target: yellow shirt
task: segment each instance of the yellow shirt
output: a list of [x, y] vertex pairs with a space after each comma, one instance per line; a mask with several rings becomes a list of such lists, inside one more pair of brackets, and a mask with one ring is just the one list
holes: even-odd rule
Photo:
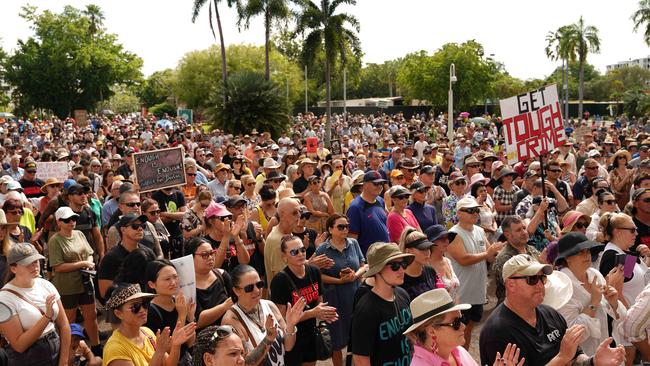
[[141, 327], [140, 329], [145, 335], [144, 347], [142, 348], [133, 343], [116, 329], [108, 340], [104, 348], [103, 357], [103, 365], [108, 366], [113, 360], [122, 360], [131, 361], [134, 366], [148, 366], [155, 351], [154, 345], [151, 342], [152, 339], [155, 343], [155, 335], [149, 328]]
[[32, 234], [35, 232], [36, 228], [36, 223], [34, 215], [32, 211], [28, 209], [23, 209], [24, 212], [20, 219], [19, 224], [25, 227], [26, 227], [30, 230]]

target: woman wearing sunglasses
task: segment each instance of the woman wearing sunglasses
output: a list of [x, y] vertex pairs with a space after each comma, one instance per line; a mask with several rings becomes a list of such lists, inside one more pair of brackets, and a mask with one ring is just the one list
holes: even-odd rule
[[246, 353], [243, 342], [237, 331], [232, 327], [228, 325], [210, 326], [204, 329], [197, 335], [195, 344], [193, 348], [193, 366], [244, 366]]
[[[464, 330], [465, 326], [462, 322], [461, 310], [466, 310], [472, 307], [468, 304], [455, 304], [446, 290], [442, 289], [434, 289], [420, 295], [411, 302], [410, 307], [414, 324], [404, 332], [414, 346], [414, 353], [410, 365], [419, 366], [440, 365], [444, 364], [462, 366], [479, 366], [466, 349], [462, 347], [464, 340]], [[525, 359], [519, 360], [519, 352], [516, 345], [507, 344], [502, 358], [498, 352], [493, 366], [523, 366]]]
[[255, 209], [255, 207], [261, 203], [261, 198], [259, 194], [255, 192], [256, 180], [251, 174], [247, 174], [242, 176], [240, 180], [242, 184], [243, 192], [241, 196], [246, 199], [248, 203], [247, 205], [248, 209]]
[[287, 235], [281, 239], [282, 258], [288, 265], [272, 279], [271, 287], [271, 299], [276, 305], [285, 319], [289, 308], [287, 304], [296, 307], [300, 298], [304, 298], [306, 303], [305, 312], [297, 326], [297, 330], [300, 334], [293, 349], [285, 354], [285, 365], [293, 365], [312, 366], [316, 364], [315, 341], [315, 328], [317, 324], [317, 319], [333, 322], [338, 319], [336, 308], [327, 305], [322, 298], [323, 291], [320, 270], [316, 267], [306, 263], [306, 249], [300, 239], [293, 235]]
[[236, 329], [242, 329], [248, 336], [244, 343], [246, 364], [257, 365], [261, 362], [265, 365], [285, 365], [284, 358], [285, 352], [293, 350], [297, 337], [297, 330], [296, 326], [303, 314], [306, 303], [304, 298], [299, 299], [295, 306], [288, 305], [286, 312], [286, 323], [277, 306], [271, 301], [262, 299], [262, 292], [265, 286], [259, 275], [253, 267], [246, 265], [238, 265], [231, 273], [235, 303], [232, 307], [224, 316], [222, 324], [231, 326]]
[[184, 213], [181, 223], [181, 227], [183, 234], [183, 238], [187, 239], [192, 237], [204, 235], [205, 229], [202, 218], [206, 210], [212, 201], [212, 193], [208, 190], [204, 190], [197, 194], [196, 198], [193, 202], [192, 206]]
[[106, 304], [107, 308], [114, 313], [116, 317], [120, 319], [119, 327], [113, 333], [105, 345], [103, 356], [104, 366], [130, 366], [161, 365], [170, 366], [179, 364], [181, 346], [194, 336], [194, 332], [196, 328], [196, 322], [183, 325], [179, 321], [175, 326], [172, 335], [169, 327], [165, 327], [162, 331], [155, 333], [150, 329], [144, 326], [147, 321], [149, 301], [157, 295], [142, 293], [138, 284], [125, 286], [119, 286], [115, 288]]
[[343, 362], [342, 349], [348, 344], [350, 331], [354, 296], [360, 284], [359, 280], [365, 272], [365, 259], [356, 239], [348, 238], [349, 226], [347, 217], [337, 213], [327, 218], [326, 227], [328, 238], [316, 250], [316, 255], [324, 254], [334, 262], [333, 267], [321, 269], [323, 282], [325, 286], [323, 299], [336, 309], [339, 316], [339, 320], [329, 325], [334, 351], [332, 356], [333, 366], [341, 366]]
[[244, 244], [246, 237], [247, 220], [244, 214], [239, 215], [236, 220], [233, 220], [233, 215], [224, 205], [212, 202], [206, 210], [204, 215], [205, 229], [205, 239], [212, 247], [215, 251], [214, 264], [215, 268], [222, 268], [225, 270], [230, 270], [240, 263], [247, 264], [250, 262], [250, 255]]
[[609, 183], [614, 193], [619, 207], [624, 207], [630, 200], [630, 190], [633, 184], [635, 174], [634, 170], [627, 167], [627, 165], [631, 159], [630, 153], [626, 150], [622, 149], [617, 151], [613, 156], [611, 162], [613, 168], [609, 174]]
[[78, 308], [80, 309], [84, 319], [84, 325], [88, 335], [91, 347], [95, 348], [99, 343], [97, 316], [95, 301], [95, 292], [91, 277], [80, 272], [80, 270], [94, 270], [93, 251], [82, 232], [74, 229], [79, 215], [73, 212], [71, 208], [66, 206], [58, 209], [55, 213], [56, 222], [59, 229], [48, 241], [49, 264], [52, 268], [53, 274], [52, 282], [58, 291], [69, 322], [75, 322]]
[[[179, 278], [175, 266], [167, 260], [156, 260], [147, 264], [146, 272], [146, 278], [149, 286], [157, 296], [152, 300], [149, 306], [146, 326], [155, 333], [162, 332], [166, 326], [172, 330], [172, 334], [177, 323], [180, 322], [183, 327], [187, 323], [194, 323], [195, 310], [196, 304], [190, 303], [179, 290], [178, 286]], [[186, 366], [190, 366], [192, 361], [189, 349], [193, 343], [195, 338], [193, 335], [188, 341], [181, 346], [179, 361], [179, 365]]]
[[604, 239], [603, 237], [602, 230], [599, 226], [600, 217], [606, 213], [611, 212], [617, 212], [619, 211], [614, 194], [607, 190], [603, 189], [599, 189], [595, 194], [597, 198], [598, 205], [598, 209], [591, 217], [591, 221], [586, 231], [586, 235], [590, 240], [594, 240], [602, 243]]
[[[434, 269], [437, 276], [437, 280], [439, 280], [455, 302], [458, 302], [460, 293], [460, 282], [454, 270], [450, 260], [445, 255], [449, 246], [449, 233], [443, 225], [434, 225], [425, 230], [426, 237], [434, 244], [431, 248], [431, 254], [429, 258], [429, 263]], [[435, 286], [440, 288], [440, 283]]]
[[196, 283], [197, 301], [195, 314], [195, 318], [199, 329], [215, 324], [219, 324], [226, 311], [232, 306], [233, 302], [230, 295], [232, 292], [232, 283], [230, 277], [227, 272], [219, 268], [215, 268], [215, 252], [210, 243], [201, 238], [192, 238], [186, 244], [186, 252], [193, 254]]
[[307, 178], [308, 183], [308, 187], [304, 194], [303, 198], [304, 204], [309, 212], [312, 214], [307, 222], [307, 226], [319, 233], [324, 231], [325, 223], [328, 217], [334, 213], [334, 207], [331, 199], [329, 195], [321, 190], [322, 179], [319, 176], [313, 175]]
[[399, 242], [400, 250], [405, 253], [412, 254], [414, 258], [413, 262], [406, 268], [402, 288], [408, 292], [411, 299], [416, 297], [423, 293], [436, 288], [438, 284], [436, 272], [429, 264], [429, 260], [433, 244], [432, 242], [428, 240], [427, 236], [413, 227], [407, 226], [402, 233]]
[[405, 228], [409, 226], [416, 228], [417, 230], [421, 230], [417, 219], [410, 209], [407, 208], [411, 194], [407, 189], [401, 186], [396, 186], [391, 188], [390, 196], [393, 205], [387, 217], [387, 224], [389, 235], [391, 242], [398, 243], [401, 235]]
[[160, 213], [161, 211], [157, 202], [150, 198], [146, 198], [142, 201], [141, 210], [142, 214], [146, 216], [148, 222], [152, 225], [148, 225], [144, 232], [143, 242], [158, 243], [161, 251], [164, 258], [169, 258], [170, 254], [169, 239], [170, 235], [169, 232], [160, 218]]

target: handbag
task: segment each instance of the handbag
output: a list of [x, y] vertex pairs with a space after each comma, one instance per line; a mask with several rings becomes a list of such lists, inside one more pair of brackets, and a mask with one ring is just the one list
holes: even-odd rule
[[[315, 349], [317, 360], [323, 361], [331, 358], [333, 351], [330, 331], [329, 330], [325, 321], [321, 321], [316, 323], [315, 330]], [[299, 294], [299, 290], [290, 276], [286, 271], [286, 267], [283, 271], [285, 275], [296, 292]], [[310, 283], [312, 283], [311, 273], [307, 271], [308, 278]]]

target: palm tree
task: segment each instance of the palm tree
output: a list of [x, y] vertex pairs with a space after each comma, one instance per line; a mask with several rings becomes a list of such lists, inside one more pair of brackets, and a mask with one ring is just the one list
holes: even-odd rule
[[634, 29], [635, 33], [641, 26], [645, 25], [644, 40], [646, 44], [650, 45], [650, 0], [639, 0], [639, 9], [632, 15], [632, 19], [635, 25]]
[[567, 46], [561, 42], [565, 37], [566, 32], [567, 34], [566, 26], [558, 28], [555, 32], [549, 32], [546, 37], [547, 45], [545, 48], [546, 56], [553, 61], [560, 60], [562, 61], [562, 75], [563, 79], [562, 84], [562, 93], [565, 104], [565, 110], [564, 117], [568, 119], [568, 91], [565, 87], [568, 81], [568, 61], [569, 57], [568, 52], [565, 46]]
[[588, 53], [600, 53], [600, 39], [598, 35], [598, 29], [594, 26], [586, 25], [581, 15], [579, 22], [562, 27], [565, 31], [561, 41], [562, 45], [561, 48], [567, 52], [568, 60], [574, 62], [577, 60], [579, 64], [579, 118], [582, 118], [583, 114], [584, 78], [584, 68]]
[[[212, 5], [214, 2], [215, 15], [219, 34], [220, 42], [221, 59], [222, 65], [221, 69], [222, 73], [222, 79], [225, 86], [227, 79], [226, 54], [225, 44], [222, 29], [220, 16], [217, 5], [220, 0], [213, 0], [211, 3], [210, 0], [194, 0], [192, 15], [192, 22], [194, 23], [199, 14], [202, 7], [203, 7], [207, 1], [209, 5], [208, 13], [210, 28], [214, 37], [216, 38], [212, 21]], [[227, 0], [227, 4], [229, 7], [233, 4], [233, 0]]]
[[250, 23], [250, 18], [260, 15], [264, 15], [265, 37], [265, 79], [270, 81], [270, 64], [269, 60], [270, 44], [270, 37], [271, 31], [274, 21], [279, 22], [288, 18], [290, 13], [288, 5], [286, 0], [249, 0], [244, 4], [238, 1], [237, 6], [239, 17], [238, 25], [241, 25], [243, 20], [245, 28], [248, 28]]
[[100, 7], [94, 4], [88, 4], [85, 9], [82, 13], [89, 18], [90, 24], [88, 29], [88, 33], [93, 36], [100, 30], [103, 25], [103, 21], [105, 18], [104, 14]]
[[[331, 139], [331, 69], [337, 58], [341, 58], [342, 65], [346, 64], [346, 51], [350, 48], [358, 58], [361, 54], [360, 42], [356, 33], [360, 31], [359, 23], [354, 16], [344, 13], [336, 13], [337, 7], [342, 4], [356, 5], [356, 0], [320, 0], [320, 7], [310, 0], [297, 0], [298, 5], [302, 8], [296, 19], [297, 24], [296, 33], [303, 34], [309, 32], [304, 39], [303, 50], [303, 59], [306, 64], [311, 64], [317, 53], [324, 48], [325, 58], [326, 104], [326, 131], [325, 142], [329, 147]], [[346, 25], [352, 26], [349, 30]]]

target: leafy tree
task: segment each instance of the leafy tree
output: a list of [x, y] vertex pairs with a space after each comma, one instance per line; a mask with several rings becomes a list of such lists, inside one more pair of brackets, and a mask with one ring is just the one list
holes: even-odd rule
[[324, 49], [325, 55], [326, 106], [326, 131], [325, 142], [328, 147], [331, 139], [331, 69], [336, 59], [340, 57], [342, 64], [346, 65], [347, 55], [346, 51], [349, 46], [359, 58], [361, 54], [360, 42], [357, 35], [360, 30], [359, 23], [355, 17], [346, 13], [337, 13], [337, 7], [343, 4], [356, 5], [356, 0], [320, 0], [320, 6], [310, 0], [296, 0], [301, 9], [297, 17], [296, 34], [307, 34], [303, 44], [303, 57], [305, 64], [311, 65], [319, 49]]
[[239, 18], [238, 25], [244, 24], [245, 29], [249, 28], [251, 18], [262, 15], [264, 19], [265, 37], [265, 79], [270, 81], [270, 65], [269, 50], [271, 46], [271, 30], [273, 26], [287, 20], [290, 14], [288, 5], [286, 0], [249, 0], [244, 3], [237, 1], [237, 7]]
[[[249, 71], [243, 71], [238, 73], [233, 73], [226, 83], [224, 88], [219, 88], [212, 94], [211, 101], [212, 106], [207, 109], [206, 116], [212, 124], [212, 128], [217, 128], [230, 133], [249, 133], [254, 128], [261, 131], [270, 132], [273, 136], [277, 136], [289, 126], [290, 120], [286, 100], [282, 95], [282, 88], [278, 84], [264, 79], [263, 74]], [[227, 95], [226, 103], [222, 102]]]
[[283, 55], [291, 62], [297, 64], [301, 64], [303, 60], [302, 59], [302, 44], [297, 38], [295, 33], [286, 28], [282, 28], [273, 36], [271, 41], [274, 47], [279, 53]]
[[107, 33], [99, 27], [94, 35], [89, 35], [90, 19], [79, 10], [67, 5], [61, 14], [46, 11], [37, 15], [35, 7], [24, 7], [20, 17], [31, 23], [35, 35], [26, 40], [19, 40], [16, 51], [5, 60], [5, 81], [13, 87], [12, 96], [16, 104], [23, 109], [42, 108], [53, 111], [57, 116], [64, 117], [75, 109], [92, 109], [97, 102], [109, 98], [113, 93], [111, 87], [116, 84], [132, 85], [141, 79], [142, 60], [134, 54], [124, 50], [115, 35]]
[[105, 19], [104, 13], [99, 6], [92, 4], [88, 4], [83, 12], [84, 15], [88, 17], [90, 23], [88, 27], [88, 33], [93, 37], [103, 26], [103, 22]]
[[165, 102], [162, 103], [158, 104], [157, 104], [149, 108], [149, 113], [153, 114], [154, 115], [158, 118], [160, 118], [166, 114], [172, 117], [176, 117], [177, 110], [174, 106], [169, 103]]
[[107, 100], [98, 103], [97, 110], [105, 110], [107, 109], [119, 114], [126, 113], [136, 112], [140, 110], [140, 101], [136, 94], [129, 88], [123, 85], [117, 85], [112, 88], [113, 95]]
[[579, 85], [578, 94], [579, 104], [578, 113], [581, 118], [583, 114], [584, 74], [584, 67], [589, 53], [598, 53], [600, 50], [600, 39], [598, 35], [598, 29], [594, 26], [586, 24], [581, 16], [578, 22], [564, 27], [565, 31], [560, 42], [562, 43], [561, 48], [567, 52], [569, 61], [577, 61], [580, 69], [579, 76]]
[[[212, 2], [209, 0], [194, 0], [194, 3], [192, 13], [192, 22], [194, 23], [200, 12], [201, 8], [203, 8], [206, 2], [209, 4], [208, 9], [208, 15], [210, 27], [213, 35], [216, 38], [212, 21], [212, 4], [214, 3], [215, 18], [216, 18], [220, 42], [221, 64], [222, 82], [225, 83], [227, 79], [226, 54], [226, 49], [223, 34], [220, 15], [218, 8], [218, 4], [219, 0], [212, 0]], [[227, 0], [227, 4], [230, 8], [234, 2], [230, 0]]]
[[6, 52], [0, 47], [0, 111], [4, 111], [8, 109], [9, 104], [10, 100], [8, 87], [5, 85], [4, 78], [5, 69], [4, 68], [4, 62], [7, 56]]
[[493, 98], [502, 99], [508, 98], [513, 96], [527, 92], [525, 82], [517, 78], [513, 77], [506, 73], [499, 73], [495, 79], [492, 84], [492, 88]]
[[632, 15], [632, 19], [634, 23], [634, 31], [636, 32], [640, 28], [644, 28], [644, 40], [646, 44], [650, 45], [650, 0], [639, 0], [639, 9]]
[[175, 99], [174, 93], [175, 79], [175, 74], [173, 69], [167, 69], [166, 70], [154, 72], [151, 76], [144, 81], [139, 89], [137, 94], [144, 105], [148, 107], [170, 100], [170, 101]]

